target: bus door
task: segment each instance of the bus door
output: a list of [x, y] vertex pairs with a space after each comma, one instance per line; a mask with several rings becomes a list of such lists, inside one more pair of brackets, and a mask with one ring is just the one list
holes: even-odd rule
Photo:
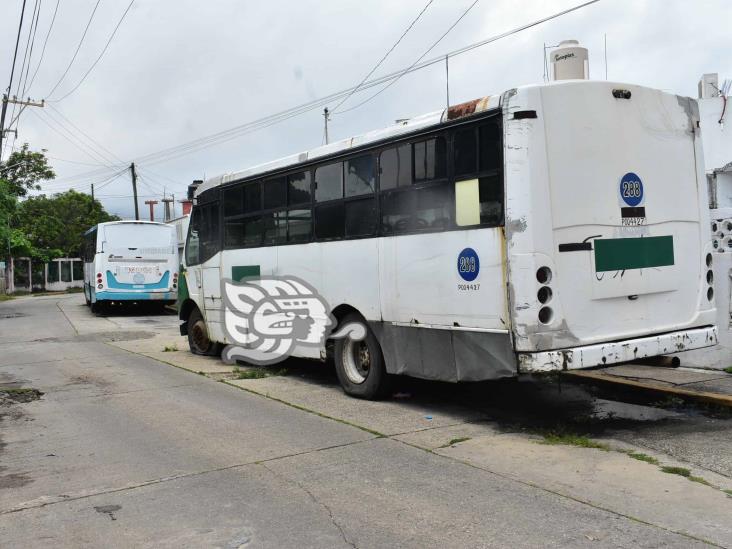
[[222, 306], [220, 280], [220, 235], [219, 202], [212, 202], [193, 209], [190, 225], [189, 237], [186, 245], [187, 271], [187, 282], [190, 296], [198, 305], [206, 319], [211, 337], [217, 340], [221, 340], [221, 316]]

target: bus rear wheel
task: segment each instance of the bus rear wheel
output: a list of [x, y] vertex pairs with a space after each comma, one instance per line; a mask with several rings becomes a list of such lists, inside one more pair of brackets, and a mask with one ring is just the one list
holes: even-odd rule
[[208, 356], [216, 356], [218, 349], [218, 344], [212, 341], [209, 337], [205, 322], [199, 309], [195, 307], [188, 318], [187, 326], [189, 348], [193, 354]]
[[344, 325], [352, 323], [362, 324], [366, 331], [366, 337], [361, 340], [354, 340], [349, 337], [342, 338], [335, 340], [334, 349], [334, 355], [336, 371], [339, 381], [345, 393], [353, 397], [374, 400], [382, 398], [387, 395], [390, 384], [390, 377], [386, 372], [383, 355], [379, 342], [362, 317], [356, 314], [349, 314], [344, 317], [340, 324]]

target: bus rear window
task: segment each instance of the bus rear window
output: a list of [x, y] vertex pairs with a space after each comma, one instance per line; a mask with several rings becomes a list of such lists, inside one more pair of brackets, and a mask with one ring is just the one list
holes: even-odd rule
[[169, 226], [154, 225], [143, 223], [122, 223], [105, 226], [104, 231], [105, 249], [124, 248], [155, 248], [170, 247], [174, 245], [174, 235], [173, 228]]

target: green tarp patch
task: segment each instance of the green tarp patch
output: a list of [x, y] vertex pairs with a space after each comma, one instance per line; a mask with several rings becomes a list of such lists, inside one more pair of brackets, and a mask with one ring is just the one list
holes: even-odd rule
[[595, 268], [596, 272], [614, 271], [647, 268], [674, 265], [673, 236], [659, 236], [658, 237], [603, 239], [594, 239], [595, 257]]
[[245, 278], [256, 278], [260, 277], [260, 265], [252, 265], [250, 266], [232, 266], [232, 278], [234, 281], [241, 282]]

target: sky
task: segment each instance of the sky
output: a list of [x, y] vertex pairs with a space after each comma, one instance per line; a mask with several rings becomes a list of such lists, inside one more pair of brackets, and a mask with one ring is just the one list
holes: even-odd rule
[[[23, 96], [49, 101], [45, 108], [27, 107], [18, 120], [16, 148], [26, 141], [33, 150], [45, 149], [58, 178], [42, 185], [47, 195], [71, 188], [88, 193], [91, 186], [108, 211], [129, 219], [134, 213], [129, 163], [136, 160], [141, 217], [149, 212], [143, 200], [160, 199], [164, 192], [182, 198], [190, 181], [233, 171], [319, 146], [323, 141], [323, 115], [320, 109], [173, 159], [145, 160], [145, 156], [291, 108], [358, 84], [397, 40], [429, 0], [218, 0], [206, 2], [187, 0], [135, 0], [101, 60], [74, 92], [67, 96], [96, 60], [128, 5], [128, 0], [101, 0], [74, 61], [54, 92], [50, 93], [69, 65], [97, 0], [61, 0], [42, 60], [40, 54], [58, 0], [38, 0], [40, 15], [33, 48], [30, 75], [39, 72]], [[542, 80], [544, 44], [553, 45], [565, 39], [576, 39], [590, 50], [590, 78], [605, 79], [604, 42], [607, 36], [607, 79], [645, 85], [696, 98], [698, 77], [707, 72], [718, 72], [721, 80], [732, 77], [731, 39], [732, 1], [723, 0], [602, 0], [595, 4], [449, 60], [449, 85], [451, 105]], [[405, 76], [374, 99], [353, 110], [333, 115], [329, 127], [331, 141], [390, 125], [395, 121], [443, 108], [446, 102], [445, 67], [440, 64]], [[426, 58], [432, 58], [582, 3], [578, 0], [480, 0]], [[388, 74], [413, 64], [460, 16], [474, 0], [433, 0], [425, 12], [373, 76]], [[3, 0], [0, 21], [0, 87], [7, 88], [23, 0]], [[15, 94], [28, 37], [27, 32], [36, 0], [28, 0], [12, 93]], [[374, 89], [354, 94], [341, 108], [353, 107], [374, 93]]]

